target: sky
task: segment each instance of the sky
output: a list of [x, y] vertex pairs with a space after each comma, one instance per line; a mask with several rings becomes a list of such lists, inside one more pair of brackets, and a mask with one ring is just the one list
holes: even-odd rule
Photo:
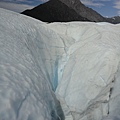
[[[90, 8], [94, 9], [96, 11], [102, 15], [102, 16], [109, 17], [117, 16], [119, 15], [120, 17], [120, 0], [80, 0], [81, 2]], [[0, 7], [3, 8], [11, 10], [16, 12], [20, 12], [19, 13], [27, 9], [31, 9], [36, 6], [43, 3], [49, 1], [47, 0], [0, 0]]]

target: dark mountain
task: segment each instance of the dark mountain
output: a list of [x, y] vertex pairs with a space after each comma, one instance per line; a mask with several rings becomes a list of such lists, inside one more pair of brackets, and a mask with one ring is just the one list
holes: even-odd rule
[[49, 0], [49, 1], [34, 8], [30, 10], [27, 10], [21, 13], [27, 15], [40, 20], [46, 22], [61, 22], [78, 21], [83, 21], [100, 22], [109, 22], [115, 24], [120, 23], [120, 17], [106, 18], [102, 16], [98, 13], [92, 9], [87, 7], [83, 4], [79, 1], [81, 0]]
[[83, 17], [86, 18], [91, 21], [99, 22], [104, 21], [104, 17], [102, 16], [98, 13], [92, 9], [85, 6], [85, 5], [80, 2], [80, 0], [59, 0], [68, 6], [69, 7], [75, 10], [77, 14], [78, 14]]
[[116, 24], [120, 23], [120, 16], [113, 16], [115, 17], [107, 18], [106, 17], [106, 22], [107, 22], [111, 23]]
[[68, 7], [67, 5], [62, 2], [58, 0], [51, 0], [34, 8], [30, 10], [27, 10], [21, 13], [29, 16], [30, 16], [45, 22], [62, 22], [77, 21], [89, 21], [88, 19], [81, 16], [76, 13], [74, 9], [73, 11], [73, 9]]

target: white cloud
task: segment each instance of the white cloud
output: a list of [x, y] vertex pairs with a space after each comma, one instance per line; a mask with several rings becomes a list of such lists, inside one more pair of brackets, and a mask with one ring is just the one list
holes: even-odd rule
[[31, 0], [0, 0], [0, 7], [6, 9], [17, 12], [19, 12], [19, 13], [27, 9], [31, 9], [36, 6], [32, 6], [32, 3], [39, 3], [37, 4], [42, 3], [49, 1], [50, 0], [33, 0], [35, 1]]
[[35, 1], [31, 0], [0, 0], [2, 2], [11, 2], [15, 3], [22, 2], [28, 2], [26, 3], [33, 2], [46, 2], [50, 0], [33, 0]]
[[120, 0], [119, 0], [115, 1], [115, 2], [113, 7], [117, 9], [118, 9], [118, 15], [120, 15]]
[[97, 2], [101, 2], [112, 1], [110, 0], [90, 0], [89, 1]]
[[99, 2], [97, 1], [99, 0], [95, 1], [97, 0], [81, 0], [82, 3], [86, 5], [99, 7], [104, 6], [104, 4]]
[[118, 15], [120, 16], [120, 11], [118, 11]]
[[27, 9], [31, 9], [36, 6], [27, 5], [23, 4], [12, 3], [6, 2], [0, 2], [0, 7], [6, 9], [17, 12], [20, 12], [18, 13], [22, 12]]
[[48, 0], [38, 0], [41, 2], [46, 2], [50, 0]]
[[110, 0], [99, 0], [104, 2], [108, 1], [112, 1]]
[[116, 5], [112, 6], [117, 9], [120, 9], [120, 0], [116, 1], [115, 2], [114, 4]]
[[22, 1], [22, 3], [26, 3], [29, 4], [35, 2], [32, 0], [0, 0], [0, 2], [4, 2], [15, 3], [19, 3], [19, 5]]

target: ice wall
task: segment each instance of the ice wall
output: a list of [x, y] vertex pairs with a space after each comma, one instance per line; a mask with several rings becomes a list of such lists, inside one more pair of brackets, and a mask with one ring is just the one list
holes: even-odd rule
[[15, 13], [1, 9], [0, 10], [0, 120], [64, 120], [64, 116], [58, 100], [57, 100], [53, 91], [55, 89], [57, 82], [57, 71], [58, 61], [64, 52], [64, 46], [63, 42], [62, 37], [57, 34], [51, 30], [50, 30], [41, 22], [25, 16]]
[[64, 114], [65, 116], [65, 120], [119, 120], [120, 112], [120, 65], [120, 25], [114, 25], [106, 23], [87, 23], [79, 22], [61, 23], [57, 23], [47, 24], [29, 17], [8, 11], [0, 9], [0, 74], [0, 119], [3, 120], [64, 120]]
[[[65, 114], [66, 120], [99, 120], [104, 119], [117, 120], [120, 113], [120, 86], [119, 88], [120, 82], [120, 33], [119, 35], [120, 29], [120, 25], [114, 25], [106, 23], [97, 23], [99, 24], [91, 23], [86, 23], [74, 22], [72, 23], [54, 23], [49, 25], [52, 29], [62, 35], [65, 35], [74, 39], [75, 42], [68, 49], [66, 53], [69, 57], [69, 59], [66, 64], [64, 70], [61, 80], [58, 85], [56, 92], [57, 97], [61, 102], [62, 107]], [[115, 117], [108, 117], [113, 116]]]

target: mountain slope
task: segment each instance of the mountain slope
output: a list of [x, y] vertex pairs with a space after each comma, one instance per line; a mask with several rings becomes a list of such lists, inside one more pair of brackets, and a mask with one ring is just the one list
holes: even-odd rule
[[104, 20], [104, 17], [103, 17], [98, 13], [92, 9], [87, 7], [83, 4], [79, 1], [81, 0], [59, 0], [64, 3], [69, 7], [75, 10], [76, 12], [77, 13], [81, 16], [88, 19], [88, 20], [96, 22], [100, 22]]
[[36, 7], [31, 10], [27, 10], [21, 13], [29, 16], [30, 16], [45, 22], [62, 22], [77, 21], [89, 21], [88, 19], [81, 16], [77, 14], [74, 10], [70, 8], [66, 5], [60, 1], [58, 0], [51, 0], [47, 2]]
[[22, 14], [24, 14], [32, 17], [43, 21], [46, 22], [62, 22], [79, 21], [83, 21], [100, 22], [107, 22], [115, 24], [120, 23], [120, 17], [118, 16], [111, 18], [106, 18], [101, 15], [92, 9], [87, 7], [83, 4], [79, 1], [81, 0], [51, 0], [34, 8], [30, 10], [23, 11]]

